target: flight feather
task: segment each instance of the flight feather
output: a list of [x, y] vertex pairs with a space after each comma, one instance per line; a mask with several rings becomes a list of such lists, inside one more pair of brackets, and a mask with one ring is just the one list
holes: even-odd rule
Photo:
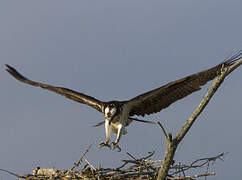
[[6, 70], [14, 77], [18, 80], [24, 83], [34, 86], [41, 87], [41, 88], [49, 90], [64, 96], [80, 103], [86, 104], [94, 108], [100, 112], [103, 112], [104, 106], [105, 103], [93, 97], [86, 95], [82, 93], [76, 92], [76, 91], [61, 87], [57, 87], [50, 85], [38, 82], [33, 81], [28, 79], [22, 75], [15, 69], [12, 67], [8, 65], [6, 65], [7, 69]]
[[201, 86], [205, 85], [209, 81], [213, 79], [220, 74], [222, 69], [233, 64], [236, 60], [236, 57], [233, 57], [228, 60], [221, 63], [211, 68], [191, 75], [181, 79], [176, 80], [158, 88], [137, 96], [131, 100], [127, 101], [129, 106], [130, 106], [130, 110], [129, 115], [131, 116], [135, 115], [139, 115], [143, 116], [158, 112], [167, 107], [173, 103], [187, 96], [192, 93], [201, 89]]

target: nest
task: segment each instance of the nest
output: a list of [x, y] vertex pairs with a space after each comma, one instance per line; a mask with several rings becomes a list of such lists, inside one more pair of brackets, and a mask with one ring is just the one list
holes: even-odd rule
[[[24, 175], [19, 175], [6, 170], [0, 169], [1, 170], [9, 173], [19, 178], [29, 180], [79, 180], [124, 180], [122, 179], [131, 180], [153, 180], [157, 178], [158, 172], [161, 166], [162, 162], [161, 160], [151, 160], [151, 158], [156, 152], [149, 152], [146, 156], [141, 158], [137, 158], [127, 152], [127, 154], [130, 159], [126, 160], [121, 160], [122, 165], [116, 168], [105, 168], [99, 167], [97, 168], [88, 161], [87, 159], [83, 160], [84, 157], [89, 150], [91, 146], [89, 147], [77, 162], [74, 163], [73, 167], [68, 170], [59, 170], [55, 168], [50, 168], [50, 169], [38, 167], [34, 169], [32, 174]], [[213, 172], [208, 172], [211, 163], [211, 161], [213, 165], [217, 159], [223, 160], [222, 158], [225, 154], [225, 152], [213, 157], [198, 159], [187, 165], [181, 163], [175, 164], [175, 161], [170, 168], [167, 178], [168, 180], [172, 180], [195, 179], [200, 177], [209, 176], [213, 176], [216, 174]], [[192, 169], [197, 169], [206, 168], [204, 173], [191, 176], [186, 176], [187, 172]], [[83, 167], [78, 170], [73, 170], [79, 167], [83, 162]]]

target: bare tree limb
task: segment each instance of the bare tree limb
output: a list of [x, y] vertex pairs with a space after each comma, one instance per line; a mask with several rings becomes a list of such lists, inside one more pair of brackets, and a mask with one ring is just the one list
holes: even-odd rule
[[166, 149], [163, 162], [161, 167], [158, 172], [158, 176], [157, 179], [160, 180], [165, 180], [167, 176], [169, 169], [173, 162], [173, 160], [177, 147], [189, 130], [197, 118], [199, 116], [215, 93], [222, 83], [227, 75], [228, 75], [234, 70], [242, 64], [242, 61], [241, 56], [242, 52], [240, 50], [237, 54], [231, 57], [231, 60], [236, 61], [234, 64], [224, 69], [221, 69], [221, 73], [213, 83], [199, 105], [195, 110], [191, 116], [187, 121], [180, 131], [173, 140], [172, 138], [171, 140], [171, 134], [169, 134], [169, 137], [167, 141], [166, 148]]
[[188, 120], [186, 124], [182, 127], [181, 131], [177, 134], [176, 138], [175, 138], [178, 144], [181, 140], [182, 140], [191, 127], [194, 122], [204, 109], [217, 90], [223, 82], [226, 76], [228, 75], [239, 66], [242, 64], [242, 59], [241, 59], [231, 66], [227, 68], [223, 71], [222, 72], [213, 83], [205, 96], [202, 100], [198, 107], [196, 109]]

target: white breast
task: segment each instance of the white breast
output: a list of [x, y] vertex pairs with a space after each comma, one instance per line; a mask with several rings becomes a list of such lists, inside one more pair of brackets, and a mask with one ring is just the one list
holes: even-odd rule
[[122, 134], [126, 134], [128, 132], [125, 129], [126, 124], [130, 124], [128, 123], [127, 123], [129, 115], [128, 106], [126, 105], [125, 104], [122, 108], [120, 115], [116, 117], [115, 118], [111, 124], [111, 129], [112, 133], [117, 134], [118, 127], [121, 123], [123, 127], [123, 129]]

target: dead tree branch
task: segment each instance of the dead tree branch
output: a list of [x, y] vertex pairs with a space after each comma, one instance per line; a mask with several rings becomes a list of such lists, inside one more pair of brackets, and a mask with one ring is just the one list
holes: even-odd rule
[[170, 139], [169, 137], [167, 140], [166, 149], [163, 162], [161, 167], [159, 170], [157, 179], [160, 180], [165, 180], [167, 176], [169, 170], [173, 162], [173, 159], [177, 148], [179, 144], [187, 133], [197, 118], [201, 113], [209, 102], [217, 90], [223, 82], [226, 76], [227, 76], [234, 70], [242, 64], [242, 61], [241, 56], [242, 52], [240, 51], [230, 59], [234, 61], [239, 60], [234, 64], [224, 69], [221, 69], [221, 73], [213, 83], [199, 105], [195, 110], [191, 116], [187, 121], [186, 123], [178, 133], [174, 139], [173, 140], [171, 134], [169, 134]]

